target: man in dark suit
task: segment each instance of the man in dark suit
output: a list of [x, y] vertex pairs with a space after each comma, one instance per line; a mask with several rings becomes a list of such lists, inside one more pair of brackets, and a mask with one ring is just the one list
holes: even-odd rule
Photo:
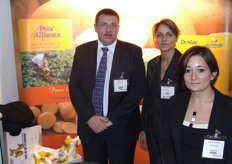
[[[78, 134], [82, 142], [84, 158], [85, 162], [97, 162], [101, 164], [107, 164], [109, 159], [111, 164], [132, 164], [134, 159], [135, 146], [140, 132], [140, 118], [139, 103], [144, 95], [145, 71], [144, 65], [142, 57], [142, 52], [141, 48], [133, 44], [117, 40], [117, 36], [119, 29], [119, 16], [113, 9], [103, 9], [97, 13], [95, 20], [95, 30], [98, 35], [98, 40], [89, 42], [81, 45], [76, 48], [73, 64], [69, 87], [71, 100], [78, 114]], [[97, 84], [98, 68], [101, 62], [101, 57], [105, 55], [101, 47], [108, 48], [107, 57], [106, 72], [104, 76], [104, 94], [97, 97], [103, 99], [103, 113], [99, 115], [96, 111], [96, 107], [95, 102], [100, 103], [101, 101], [95, 98]]]

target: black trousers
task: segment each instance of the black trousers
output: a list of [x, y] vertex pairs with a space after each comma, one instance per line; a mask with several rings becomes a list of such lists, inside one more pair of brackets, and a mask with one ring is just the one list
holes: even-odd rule
[[150, 161], [151, 164], [174, 164], [176, 163], [173, 150], [174, 151], [172, 143], [171, 144], [170, 140], [164, 140], [160, 141], [158, 138], [153, 135], [146, 134], [146, 137], [148, 146]]
[[136, 141], [135, 141], [125, 144], [116, 145], [108, 142], [106, 137], [105, 139], [102, 134], [97, 134], [99, 135], [95, 135], [94, 139], [89, 143], [88, 144], [82, 143], [84, 159], [85, 162], [97, 162], [100, 164], [108, 164], [108, 160], [110, 163], [111, 164], [133, 164], [134, 162], [134, 156], [136, 144]]
[[160, 148], [160, 144], [156, 137], [152, 136], [153, 135], [146, 134], [147, 143], [148, 147], [150, 160], [150, 164], [163, 164], [163, 162]]

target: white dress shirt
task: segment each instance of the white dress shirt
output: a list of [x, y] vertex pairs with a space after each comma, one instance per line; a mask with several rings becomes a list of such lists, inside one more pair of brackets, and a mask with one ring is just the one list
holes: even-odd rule
[[107, 47], [108, 48], [107, 57], [107, 67], [105, 79], [104, 89], [103, 106], [103, 116], [107, 116], [108, 112], [108, 107], [109, 91], [109, 87], [110, 77], [112, 65], [113, 59], [115, 48], [117, 41], [117, 40], [112, 44], [108, 46], [104, 46], [98, 39], [97, 59], [97, 68], [96, 73], [97, 73], [100, 61], [103, 54], [103, 52], [101, 48], [103, 47]]

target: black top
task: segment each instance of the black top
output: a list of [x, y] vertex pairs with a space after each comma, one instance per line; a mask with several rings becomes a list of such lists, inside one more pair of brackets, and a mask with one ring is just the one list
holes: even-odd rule
[[203, 142], [203, 137], [206, 133], [207, 130], [205, 129], [200, 129], [188, 127], [183, 125], [181, 128], [180, 137], [181, 135], [180, 140], [181, 145], [182, 163], [185, 164], [200, 164], [202, 161], [202, 157], [201, 159], [202, 154]]
[[148, 62], [146, 82], [147, 82], [146, 89], [145, 97], [144, 98], [142, 112], [142, 130], [155, 136], [159, 138], [161, 138], [159, 130], [160, 129], [164, 128], [164, 123], [166, 122], [167, 112], [167, 107], [169, 99], [161, 99], [161, 85], [163, 82], [165, 85], [168, 81], [168, 79], [170, 79], [175, 87], [175, 92], [177, 93], [179, 91], [176, 78], [178, 61], [182, 54], [176, 49], [175, 48], [175, 52], [162, 80], [160, 79], [161, 65], [162, 58], [161, 55], [156, 57]]
[[146, 132], [146, 136], [153, 136], [158, 143], [159, 147], [154, 147], [160, 152], [160, 156], [153, 157], [155, 158], [159, 158], [168, 163], [173, 164], [173, 158], [170, 157], [174, 154], [167, 153], [172, 152], [169, 148], [171, 143], [167, 142], [170, 138], [170, 133], [166, 133], [166, 129], [168, 128], [168, 105], [169, 99], [161, 99], [161, 83], [167, 84], [168, 79], [172, 81], [171, 85], [175, 86], [175, 90], [176, 94], [179, 91], [176, 78], [177, 72], [177, 68], [178, 62], [182, 54], [175, 48], [175, 52], [162, 80], [160, 79], [161, 67], [161, 63], [162, 59], [161, 55], [156, 57], [149, 61], [148, 65], [146, 82], [147, 82], [145, 95], [143, 103], [142, 114], [142, 130]]
[[[174, 151], [177, 164], [189, 164], [190, 161], [194, 160], [192, 155], [198, 152], [197, 158], [200, 159], [202, 155], [201, 156], [201, 152], [203, 148], [202, 143], [202, 132], [196, 132], [196, 129], [192, 128], [187, 129], [183, 130], [183, 123], [190, 98], [192, 92], [188, 91], [177, 94], [170, 99], [170, 107], [169, 107], [171, 114], [170, 118], [172, 123], [170, 123], [171, 127], [172, 137], [174, 145]], [[205, 130], [206, 135], [213, 135], [215, 132], [215, 130], [219, 130], [222, 136], [226, 136], [227, 138], [225, 142], [224, 152], [224, 156], [222, 160], [205, 158], [202, 158], [202, 162], [197, 162], [197, 164], [232, 164], [232, 105], [232, 98], [221, 93], [213, 87], [214, 93], [215, 93], [215, 97], [210, 118], [208, 125], [208, 129]], [[192, 157], [186, 162], [180, 162], [184, 159], [188, 158], [190, 156]], [[185, 143], [190, 143], [187, 152], [186, 150], [186, 146], [182, 146], [187, 144]], [[194, 137], [189, 137], [194, 135]], [[188, 140], [185, 138], [188, 137]], [[190, 142], [196, 142], [195, 143]], [[201, 146], [201, 151], [200, 149]]]

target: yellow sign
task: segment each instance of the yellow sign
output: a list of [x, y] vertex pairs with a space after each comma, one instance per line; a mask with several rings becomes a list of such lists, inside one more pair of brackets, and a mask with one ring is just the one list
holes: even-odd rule
[[180, 36], [178, 41], [176, 45], [177, 49], [181, 51], [183, 53], [189, 48], [197, 45], [204, 46], [208, 47], [212, 51], [216, 58], [219, 66], [219, 72], [220, 70], [219, 76], [216, 83], [215, 82], [215, 87], [223, 93], [228, 95], [229, 85], [229, 79], [230, 61], [232, 40], [232, 36], [227, 33], [220, 33], [222, 34], [208, 35], [184, 35]]
[[21, 19], [18, 21], [19, 31], [19, 36], [20, 50], [21, 52], [30, 51], [34, 51], [55, 50], [63, 50], [72, 49], [72, 23], [71, 19]]

